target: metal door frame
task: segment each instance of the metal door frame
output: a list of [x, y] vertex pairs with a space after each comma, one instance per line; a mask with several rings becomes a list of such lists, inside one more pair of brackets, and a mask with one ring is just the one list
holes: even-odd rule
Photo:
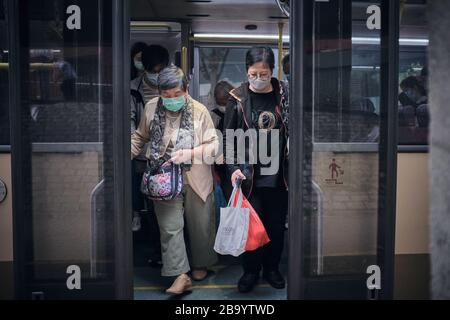
[[113, 26], [113, 66], [115, 66], [113, 73], [113, 120], [116, 131], [113, 140], [113, 150], [115, 178], [114, 182], [115, 202], [114, 206], [115, 238], [115, 288], [116, 299], [133, 299], [133, 248], [131, 224], [132, 220], [131, 213], [131, 158], [130, 121], [130, 105], [129, 101], [130, 71], [130, 15], [129, 0], [113, 0], [112, 22]]
[[23, 12], [20, 7], [20, 2], [15, 0], [7, 0], [6, 5], [8, 26], [9, 56], [9, 102], [10, 124], [11, 164], [13, 223], [13, 251], [14, 279], [15, 295], [16, 299], [25, 299], [25, 266], [26, 256], [25, 221], [26, 217], [24, 215], [26, 209], [24, 203], [19, 196], [25, 189], [23, 178], [25, 174], [22, 164], [24, 155], [21, 146], [23, 140], [21, 129], [21, 107], [16, 107], [21, 105], [24, 88], [22, 88], [21, 83], [22, 77], [28, 70], [28, 65], [21, 63], [27, 60], [20, 48], [21, 39], [27, 36], [28, 31], [23, 29], [19, 21], [20, 17], [19, 12]]
[[[305, 119], [304, 106], [313, 106], [313, 96], [308, 84], [312, 79], [312, 56], [307, 45], [312, 43], [313, 7], [315, 0], [291, 1], [290, 22], [291, 45], [290, 49], [291, 61], [291, 87], [297, 90], [290, 90], [290, 125], [290, 142], [292, 146], [290, 154], [289, 175], [290, 186], [289, 195], [289, 246], [288, 299], [307, 299], [311, 297], [304, 293], [307, 288], [313, 287], [336, 292], [337, 284], [345, 283], [348, 287], [365, 279], [358, 277], [324, 277], [312, 281], [305, 278], [303, 272], [305, 268], [304, 259], [304, 243], [303, 234], [305, 213], [303, 209], [303, 190], [304, 180], [303, 176], [305, 149], [303, 126]], [[399, 12], [399, 1], [381, 0], [382, 21], [381, 42], [381, 123], [380, 130], [379, 189], [377, 259], [382, 270], [381, 281], [381, 289], [378, 293], [378, 299], [393, 299], [394, 283], [395, 235], [396, 204], [397, 148], [398, 109], [397, 104], [398, 96]], [[321, 298], [319, 294], [313, 298]]]

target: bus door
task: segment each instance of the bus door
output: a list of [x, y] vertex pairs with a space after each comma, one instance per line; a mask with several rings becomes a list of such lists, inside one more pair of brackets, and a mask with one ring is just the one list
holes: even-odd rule
[[25, 1], [7, 0], [10, 47], [9, 57], [10, 69], [11, 127], [14, 233], [15, 291], [19, 299], [62, 299], [133, 298], [132, 275], [130, 176], [131, 168], [130, 159], [129, 60], [129, 30], [128, 1], [114, 0], [89, 0], [65, 1], [57, 0]]
[[289, 234], [290, 256], [288, 296], [292, 299], [393, 299], [393, 273], [395, 217], [396, 167], [396, 119], [398, 84], [398, 37], [399, 1], [366, 1], [331, 0], [318, 1], [290, 1], [292, 74], [290, 109], [290, 205]]

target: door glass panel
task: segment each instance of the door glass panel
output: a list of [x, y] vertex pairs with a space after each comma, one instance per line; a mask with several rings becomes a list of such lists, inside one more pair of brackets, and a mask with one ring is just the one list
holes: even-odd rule
[[374, 10], [381, 7], [378, 2], [344, 1], [316, 2], [314, 6], [313, 55], [313, 106], [311, 112], [305, 109], [306, 122], [310, 121], [313, 125], [306, 134], [307, 143], [305, 196], [304, 207], [306, 220], [305, 231], [307, 277], [326, 276], [348, 276], [365, 275], [368, 266], [376, 264], [377, 245], [378, 187], [378, 163], [379, 159], [378, 148], [380, 128], [380, 49], [380, 29], [368, 29], [368, 7], [373, 6]]
[[54, 0], [28, 1], [25, 7], [29, 18], [21, 21], [28, 34], [28, 41], [22, 41], [22, 51], [29, 66], [28, 78], [23, 79], [24, 97], [26, 102], [22, 106], [22, 132], [24, 136], [25, 182], [29, 189], [23, 196], [27, 204], [27, 254], [26, 265], [27, 283], [46, 283], [51, 282], [66, 288], [67, 268], [72, 265], [80, 267], [82, 287], [97, 280], [113, 280], [114, 227], [113, 214], [114, 195], [113, 188], [114, 181], [112, 140], [114, 135], [112, 108], [112, 16], [111, 1], [93, 0], [77, 1], [76, 7], [65, 1]]
[[8, 46], [8, 31], [6, 18], [5, 13], [6, 1], [0, 0], [0, 145], [10, 145], [9, 124], [9, 106], [8, 63], [9, 59], [8, 57], [9, 53]]
[[428, 145], [428, 140], [430, 119], [428, 101], [428, 89], [427, 85], [428, 71], [427, 62], [428, 40], [429, 36], [427, 15], [423, 13], [426, 11], [427, 1], [423, 1], [420, 4], [410, 0], [402, 2], [401, 8], [400, 32], [399, 75], [399, 145]]

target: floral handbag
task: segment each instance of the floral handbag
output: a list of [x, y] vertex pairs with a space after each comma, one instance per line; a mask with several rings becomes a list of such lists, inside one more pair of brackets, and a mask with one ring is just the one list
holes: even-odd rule
[[141, 184], [141, 192], [152, 200], [161, 201], [165, 201], [172, 200], [181, 193], [183, 186], [183, 175], [181, 166], [170, 162], [165, 162], [156, 170], [152, 170], [148, 167], [143, 176]]

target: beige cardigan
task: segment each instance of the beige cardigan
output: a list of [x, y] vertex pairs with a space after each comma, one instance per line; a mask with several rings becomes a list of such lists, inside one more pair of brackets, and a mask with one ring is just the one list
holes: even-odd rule
[[[194, 132], [194, 148], [203, 145], [203, 159], [196, 158], [193, 163], [190, 170], [186, 172], [186, 176], [187, 182], [205, 203], [207, 198], [213, 190], [212, 167], [211, 165], [218, 153], [219, 147], [219, 140], [211, 117], [206, 107], [200, 103], [189, 97], [193, 102]], [[150, 130], [159, 98], [154, 98], [146, 104], [144, 113], [137, 129], [131, 136], [131, 147], [132, 159], [140, 154], [145, 144], [151, 141]], [[149, 158], [151, 149], [147, 148], [146, 157]]]

